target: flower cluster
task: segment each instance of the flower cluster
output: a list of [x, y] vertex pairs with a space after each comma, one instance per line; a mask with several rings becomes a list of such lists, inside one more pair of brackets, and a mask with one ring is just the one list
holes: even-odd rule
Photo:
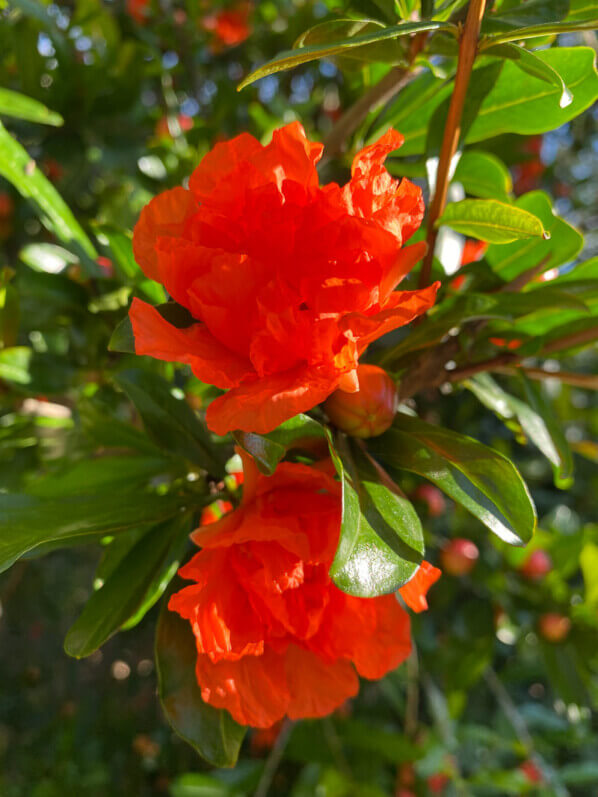
[[[409, 323], [433, 304], [437, 286], [411, 291], [394, 290], [425, 252], [425, 243], [403, 246], [421, 224], [424, 210], [421, 190], [407, 180], [394, 180], [383, 166], [386, 156], [401, 145], [402, 137], [392, 130], [356, 155], [349, 183], [320, 186], [316, 168], [323, 146], [309, 141], [299, 123], [275, 131], [271, 143], [264, 146], [247, 133], [214, 146], [191, 175], [188, 187], [163, 192], [144, 209], [134, 231], [134, 255], [147, 276], [162, 283], [174, 301], [188, 310], [192, 322], [183, 328], [171, 325], [157, 309], [135, 298], [129, 311], [137, 353], [189, 365], [197, 378], [226, 391], [207, 406], [206, 423], [217, 435], [236, 430], [266, 433], [298, 413], [310, 410], [336, 392], [359, 393], [361, 378], [367, 405], [361, 418], [352, 403], [335, 399], [325, 407], [332, 421], [363, 437], [381, 433], [393, 421], [397, 393], [391, 379], [378, 369], [358, 363], [369, 344], [387, 332]], [[171, 597], [169, 607], [191, 622], [197, 648], [196, 676], [205, 702], [228, 711], [240, 723], [265, 728], [284, 718], [325, 716], [358, 691], [358, 675], [377, 680], [408, 657], [411, 647], [408, 615], [393, 594], [370, 599], [348, 596], [336, 587], [328, 575], [340, 536], [342, 495], [329, 459], [310, 466], [285, 462], [269, 477], [259, 475], [251, 458], [244, 453], [243, 500], [234, 512], [229, 503], [211, 507], [192, 539], [202, 548], [179, 573], [194, 583]], [[404, 602], [417, 612], [427, 607], [425, 593], [440, 573], [425, 561], [400, 592]], [[370, 416], [383, 396], [385, 417], [374, 422]]]
[[[169, 607], [191, 622], [198, 652], [196, 674], [204, 701], [229, 711], [238, 723], [267, 728], [285, 716], [292, 718], [325, 716], [358, 692], [358, 674], [371, 680], [380, 678], [404, 660], [411, 651], [409, 616], [392, 594], [371, 599], [352, 597], [340, 591], [328, 576], [339, 538], [341, 506], [340, 485], [323, 468], [283, 462], [271, 478], [259, 474], [251, 458], [241, 452], [244, 460], [244, 493], [240, 508], [195, 531], [192, 539], [202, 548], [179, 573], [194, 583], [171, 597]], [[424, 562], [413, 579], [400, 591], [405, 602], [416, 611], [426, 608], [425, 594], [440, 572]]]

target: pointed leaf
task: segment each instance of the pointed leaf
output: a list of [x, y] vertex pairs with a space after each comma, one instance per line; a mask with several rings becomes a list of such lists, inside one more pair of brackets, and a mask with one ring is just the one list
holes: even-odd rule
[[448, 226], [460, 233], [485, 241], [497, 244], [503, 244], [524, 238], [550, 236], [544, 229], [540, 220], [532, 214], [511, 205], [491, 199], [482, 200], [468, 199], [458, 202], [449, 203], [440, 219], [436, 222], [436, 226]]
[[559, 108], [565, 108], [573, 102], [573, 97], [560, 74], [549, 64], [538, 57], [535, 53], [531, 52], [520, 46], [510, 43], [496, 45], [486, 50], [487, 55], [510, 59], [523, 71], [560, 89]]
[[28, 121], [55, 126], [61, 126], [64, 122], [63, 118], [57, 113], [49, 109], [39, 101], [20, 93], [3, 88], [0, 88], [0, 115], [4, 115]]
[[390, 469], [391, 476], [395, 469], [412, 471], [431, 481], [474, 515], [494, 533], [509, 544], [522, 545], [531, 540], [536, 524], [535, 508], [526, 485], [512, 462], [501, 454], [473, 439], [444, 428], [429, 424], [399, 412], [390, 430], [369, 443], [369, 450]]

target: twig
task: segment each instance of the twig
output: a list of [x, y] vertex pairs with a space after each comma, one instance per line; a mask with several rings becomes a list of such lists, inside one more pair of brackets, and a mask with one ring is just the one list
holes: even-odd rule
[[520, 371], [530, 378], [541, 381], [549, 379], [555, 379], [566, 384], [592, 390], [598, 390], [598, 375], [581, 374], [567, 371], [550, 371], [540, 368], [514, 365], [512, 366], [502, 366], [492, 369], [495, 371], [507, 375], [513, 375]]
[[596, 340], [598, 340], [598, 325], [591, 328], [579, 331], [550, 342], [543, 347], [542, 354], [550, 353], [559, 351]]
[[499, 292], [515, 292], [519, 291], [524, 287], [536, 276], [543, 271], [547, 263], [550, 259], [550, 255], [545, 257], [537, 264], [524, 271], [511, 281], [502, 286], [499, 290]]
[[427, 238], [428, 250], [421, 269], [419, 284], [423, 288], [429, 284], [437, 235], [436, 223], [442, 214], [446, 203], [449, 180], [450, 165], [458, 147], [461, 130], [461, 121], [468, 85], [477, 51], [480, 28], [486, 5], [486, 0], [471, 0], [460, 41], [458, 62], [454, 88], [449, 107], [439, 158], [434, 195], [429, 209]]
[[492, 668], [488, 668], [484, 674], [484, 679], [506, 717], [511, 724], [517, 736], [525, 748], [526, 753], [541, 772], [546, 782], [550, 784], [554, 790], [555, 797], [569, 797], [569, 792], [563, 784], [555, 778], [553, 771], [549, 768], [540, 754], [536, 751], [533, 739], [529, 731], [526, 723], [509, 694]]
[[493, 371], [512, 362], [517, 359], [517, 355], [510, 353], [505, 353], [496, 357], [470, 365], [457, 368], [451, 371], [446, 371], [444, 375], [444, 381], [453, 382], [466, 379], [478, 373], [488, 371]]
[[405, 85], [413, 79], [419, 70], [410, 71], [405, 68], [394, 67], [382, 79], [359, 98], [337, 121], [324, 140], [324, 154], [323, 163], [338, 155], [342, 151], [347, 140], [367, 117], [370, 112], [381, 107], [391, 100]]
[[264, 768], [255, 792], [253, 797], [267, 797], [271, 785], [289, 740], [293, 727], [293, 723], [287, 719], [283, 725], [265, 763]]
[[412, 639], [412, 651], [406, 662], [407, 685], [404, 730], [408, 739], [414, 740], [417, 733], [419, 718], [419, 663], [417, 650]]

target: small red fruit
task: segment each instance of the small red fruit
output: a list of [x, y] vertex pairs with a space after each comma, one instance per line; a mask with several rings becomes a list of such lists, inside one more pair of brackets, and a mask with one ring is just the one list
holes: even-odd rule
[[479, 551], [476, 545], [472, 541], [462, 538], [458, 538], [449, 541], [444, 547], [440, 554], [441, 562], [441, 566], [444, 572], [454, 576], [461, 576], [470, 573], [474, 567], [479, 555]]
[[341, 430], [354, 437], [367, 438], [380, 435], [390, 427], [396, 413], [398, 400], [396, 386], [391, 377], [382, 369], [373, 365], [360, 365], [356, 371], [358, 386], [356, 393], [338, 389], [325, 401], [324, 408], [331, 422]]
[[571, 622], [569, 618], [563, 615], [556, 613], [545, 613], [539, 617], [539, 631], [541, 636], [546, 640], [553, 643], [557, 643], [563, 641], [569, 634], [571, 627]]
[[525, 776], [530, 783], [539, 783], [543, 782], [543, 777], [541, 772], [532, 760], [525, 760], [519, 767], [519, 769]]
[[538, 581], [544, 578], [545, 575], [552, 570], [553, 564], [549, 555], [544, 551], [539, 549], [532, 552], [523, 563], [519, 569], [521, 574], [527, 579], [533, 581]]
[[446, 503], [443, 494], [438, 488], [431, 484], [420, 484], [413, 493], [413, 498], [422, 502], [427, 505], [428, 514], [432, 517], [438, 517], [444, 514], [446, 507]]
[[446, 785], [449, 783], [449, 778], [446, 774], [438, 773], [433, 775], [432, 775], [427, 778], [427, 784], [429, 789], [432, 794], [442, 794]]

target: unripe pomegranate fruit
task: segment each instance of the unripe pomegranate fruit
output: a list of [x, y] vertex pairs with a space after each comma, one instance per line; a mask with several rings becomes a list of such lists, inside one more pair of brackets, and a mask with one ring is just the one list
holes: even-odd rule
[[438, 517], [444, 514], [446, 508], [446, 504], [444, 496], [438, 488], [431, 484], [420, 484], [413, 493], [413, 498], [421, 501], [427, 505], [428, 512], [431, 517]]
[[571, 622], [569, 618], [558, 613], [546, 613], [540, 616], [538, 626], [540, 634], [544, 639], [550, 642], [555, 643], [563, 641], [569, 634], [571, 627]]
[[527, 558], [519, 568], [521, 574], [527, 579], [533, 581], [538, 581], [544, 578], [545, 575], [552, 570], [553, 564], [549, 555], [544, 550], [534, 550]]
[[440, 554], [442, 571], [454, 576], [461, 576], [470, 573], [474, 567], [479, 556], [479, 551], [476, 545], [472, 541], [462, 538], [458, 538], [449, 541], [444, 547]]
[[357, 369], [358, 389], [355, 393], [338, 389], [328, 398], [324, 405], [324, 409], [332, 423], [339, 429], [354, 437], [367, 438], [380, 435], [390, 427], [396, 413], [398, 400], [396, 386], [391, 377], [382, 369], [373, 365], [360, 365]]

